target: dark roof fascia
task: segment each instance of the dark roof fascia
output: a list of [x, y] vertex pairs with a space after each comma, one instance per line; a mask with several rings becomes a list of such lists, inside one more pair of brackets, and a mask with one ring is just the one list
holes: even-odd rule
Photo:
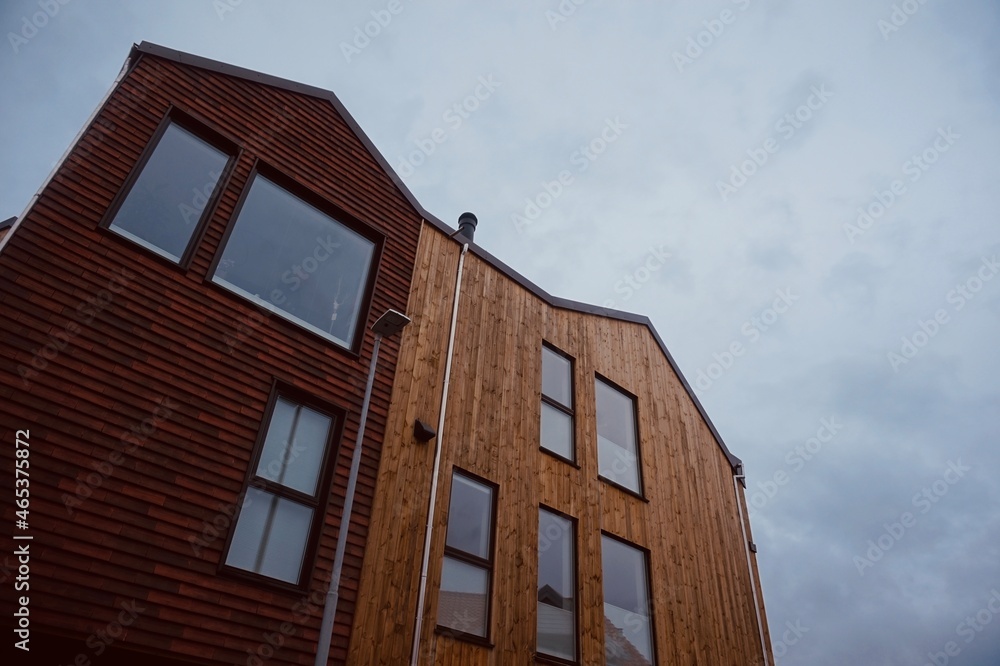
[[[329, 101], [417, 213], [427, 222], [459, 243], [468, 242], [464, 236], [456, 236], [456, 229], [442, 221], [423, 207], [347, 109], [332, 91], [270, 75], [144, 41], [132, 48], [131, 57], [134, 68], [140, 54], [146, 54], [194, 67]], [[700, 401], [648, 317], [561, 298], [551, 295], [478, 245], [469, 242], [469, 250], [552, 307], [645, 325], [652, 335], [730, 463], [734, 471], [743, 464], [740, 458], [731, 453]]]
[[2, 230], [12, 226], [17, 220], [17, 216], [13, 216], [1, 222], [0, 223], [0, 230]]

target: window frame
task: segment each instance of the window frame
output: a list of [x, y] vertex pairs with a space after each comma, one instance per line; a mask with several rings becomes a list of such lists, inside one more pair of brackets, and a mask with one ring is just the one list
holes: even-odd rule
[[[359, 359], [379, 277], [386, 236], [382, 232], [347, 212], [325, 197], [291, 176], [257, 157], [251, 168], [207, 270], [204, 281], [228, 296], [253, 307], [273, 314], [284, 323], [321, 341], [329, 347]], [[289, 313], [274, 304], [265, 305], [249, 298], [215, 281], [214, 276], [257, 176], [261, 176], [292, 195], [374, 244], [371, 261], [362, 294], [353, 338], [346, 346], [301, 324]]]
[[[657, 664], [657, 657], [659, 653], [656, 637], [655, 610], [652, 570], [651, 551], [645, 547], [605, 530], [601, 530], [601, 535], [633, 549], [641, 553], [643, 557], [645, 579], [648, 597], [647, 602], [649, 613], [650, 636], [652, 651], [651, 664]], [[601, 603], [602, 617], [604, 617], [604, 571], [605, 561], [603, 544], [602, 542], [601, 553], [601, 577], [602, 581], [601, 592]]]
[[[346, 412], [288, 383], [274, 379], [271, 385], [268, 400], [249, 461], [241, 491], [238, 497], [238, 506], [230, 522], [229, 529], [220, 557], [217, 573], [291, 591], [298, 592], [309, 589], [323, 527], [331, 498], [335, 464], [339, 454]], [[247, 492], [252, 488], [304, 504], [313, 509], [313, 515], [304, 547], [302, 564], [298, 583], [293, 583], [237, 567], [226, 563]], [[311, 497], [301, 492], [256, 475], [276, 405], [279, 397], [322, 413], [332, 419], [323, 458], [315, 496]]]
[[[576, 396], [576, 384], [575, 380], [576, 368], [575, 358], [543, 339], [541, 356], [540, 403], [546, 404], [570, 417], [571, 425], [571, 456], [567, 457], [545, 447], [541, 440], [541, 423], [542, 413], [539, 414], [539, 450], [579, 469], [579, 464], [577, 458], [577, 440], [575, 410]], [[567, 407], [555, 399], [548, 396], [544, 393], [544, 353], [545, 349], [567, 360], [570, 365], [570, 394], [571, 406]], [[544, 408], [540, 406], [540, 410]]]
[[[168, 265], [186, 272], [190, 267], [223, 194], [228, 187], [243, 152], [242, 146], [233, 138], [205, 119], [191, 112], [171, 104], [161, 118], [138, 158], [118, 190], [98, 224], [98, 229], [154, 257]], [[112, 228], [116, 216], [141, 175], [168, 128], [172, 123], [228, 156], [228, 160], [192, 232], [184, 251], [176, 262], [164, 254], [163, 250], [146, 241], [127, 236]]]
[[[579, 540], [579, 522], [577, 518], [543, 503], [539, 503], [539, 512], [544, 511], [570, 521], [573, 531], [572, 551], [573, 550], [572, 560], [574, 585], [573, 627], [574, 633], [575, 659], [569, 660], [539, 652], [538, 648], [537, 625], [537, 610], [538, 606], [537, 595], [539, 573], [536, 570], [536, 597], [535, 601], [536, 615], [535, 625], [536, 629], [534, 658], [536, 662], [570, 666], [575, 666], [581, 663], [580, 617], [580, 596], [582, 592], [580, 580], [578, 538]], [[540, 552], [540, 545], [536, 543], [536, 549]]]
[[596, 386], [596, 382], [600, 381], [630, 399], [632, 403], [632, 417], [634, 422], [636, 467], [638, 484], [638, 490], [632, 489], [600, 473], [600, 450], [598, 446], [598, 478], [603, 482], [645, 502], [650, 502], [645, 494], [645, 489], [642, 459], [641, 439], [638, 397], [618, 384], [599, 373], [595, 373], [595, 443], [599, 432]]
[[[454, 465], [452, 469], [451, 485], [449, 489], [448, 508], [445, 519], [444, 542], [438, 586], [438, 601], [435, 620], [435, 633], [478, 645], [491, 648], [494, 646], [491, 640], [492, 630], [492, 604], [494, 588], [496, 553], [496, 533], [499, 498], [499, 485], [473, 473]], [[446, 557], [486, 570], [488, 580], [486, 606], [485, 637], [439, 624], [441, 585], [443, 580], [443, 564]], [[451, 516], [451, 501], [454, 485], [454, 479], [457, 474], [463, 476], [468, 480], [489, 488], [492, 492], [490, 523], [490, 538], [489, 559], [484, 559], [453, 547], [447, 545], [447, 533]]]

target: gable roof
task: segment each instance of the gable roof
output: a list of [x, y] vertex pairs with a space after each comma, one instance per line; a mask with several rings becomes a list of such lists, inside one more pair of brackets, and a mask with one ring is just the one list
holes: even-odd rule
[[[182, 64], [325, 100], [331, 104], [375, 159], [418, 214], [428, 223], [449, 236], [455, 236], [456, 230], [425, 209], [420, 203], [335, 94], [331, 91], [202, 57], [144, 41], [132, 47], [126, 67], [131, 67], [145, 54]], [[647, 316], [606, 308], [553, 296], [473, 242], [469, 242], [469, 251], [508, 277], [552, 307], [644, 325], [653, 337], [711, 432], [716, 442], [729, 461], [735, 474], [743, 462], [729, 450], [700, 401], [650, 320]], [[455, 242], [467, 242], [464, 236]]]

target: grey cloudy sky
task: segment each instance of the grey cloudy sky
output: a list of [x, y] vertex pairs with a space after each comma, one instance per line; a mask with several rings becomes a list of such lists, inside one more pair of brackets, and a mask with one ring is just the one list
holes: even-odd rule
[[184, 0], [167, 3], [67, 2], [35, 32], [25, 22], [42, 9], [36, 0], [7, 0], [0, 11], [2, 103], [0, 107], [0, 217], [19, 213], [115, 77], [132, 43], [145, 40], [333, 90], [428, 209], [451, 223], [465, 209], [479, 215], [478, 243], [555, 295], [650, 315], [732, 450], [745, 460], [768, 615], [780, 665], [1000, 664], [1000, 602], [999, 357], [1000, 239], [997, 157], [1000, 153], [1000, 5], [987, 1], [849, 0], [819, 3], [753, 0], [667, 3], [584, 1], [463, 3], [372, 0], [354, 3]]

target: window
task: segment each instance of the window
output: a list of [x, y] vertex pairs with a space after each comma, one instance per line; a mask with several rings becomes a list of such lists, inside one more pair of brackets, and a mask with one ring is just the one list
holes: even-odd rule
[[158, 132], [151, 150], [133, 173], [109, 225], [111, 230], [177, 263], [181, 263], [191, 245], [191, 241], [210, 207], [217, 187], [229, 165], [234, 149], [223, 150], [197, 136], [175, 119], [168, 119]]
[[629, 395], [598, 377], [595, 384], [597, 414], [599, 473], [605, 479], [637, 494], [642, 493], [638, 453], [635, 399]]
[[547, 345], [542, 346], [542, 384], [540, 445], [545, 450], [572, 462], [575, 458], [573, 410], [573, 365], [570, 359]]
[[257, 172], [253, 177], [214, 269], [213, 281], [270, 310], [344, 347], [353, 348], [371, 281], [377, 241], [363, 235]]
[[539, 512], [538, 548], [537, 621], [537, 653], [573, 662], [577, 659], [575, 547], [575, 525], [572, 519], [542, 508]]
[[607, 535], [602, 535], [603, 588], [605, 621], [605, 654], [607, 666], [639, 666], [655, 663], [646, 553]]
[[300, 583], [305, 562], [312, 546], [321, 511], [320, 500], [326, 494], [321, 491], [325, 484], [324, 473], [335, 421], [331, 415], [279, 394], [274, 399], [267, 425], [258, 444], [243, 503], [231, 536], [225, 562], [227, 566], [296, 585]]
[[493, 534], [495, 519], [495, 486], [456, 470], [453, 474], [444, 560], [439, 597], [438, 627], [463, 635], [486, 639], [489, 625], [489, 602], [493, 562]]

